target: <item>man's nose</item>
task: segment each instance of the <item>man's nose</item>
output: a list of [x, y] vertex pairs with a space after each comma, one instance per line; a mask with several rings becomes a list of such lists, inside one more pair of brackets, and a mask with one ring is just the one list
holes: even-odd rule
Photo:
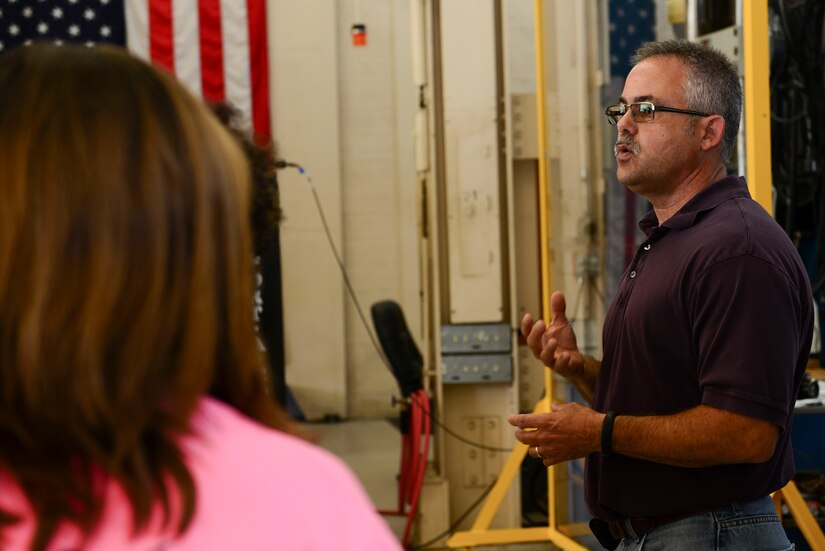
[[618, 121], [616, 125], [619, 135], [624, 134], [635, 134], [637, 128], [636, 123], [633, 119], [632, 113], [628, 110]]

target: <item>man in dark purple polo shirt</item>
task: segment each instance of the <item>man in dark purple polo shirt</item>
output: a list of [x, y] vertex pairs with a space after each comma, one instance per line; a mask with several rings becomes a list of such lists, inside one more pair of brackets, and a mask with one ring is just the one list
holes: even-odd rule
[[695, 43], [671, 41], [644, 45], [637, 53], [618, 105], [607, 107], [606, 116], [619, 130], [615, 148], [619, 182], [649, 200], [654, 209], [639, 222], [647, 237], [625, 273], [605, 318], [602, 362], [579, 353], [561, 292], [551, 296], [551, 324], [525, 314], [521, 329], [535, 355], [577, 387], [592, 404], [592, 409], [576, 403], [553, 405], [551, 413], [511, 416], [517, 438], [548, 465], [586, 456], [585, 498], [595, 518], [591, 525], [605, 547], [637, 548], [643, 539], [646, 548], [676, 550], [791, 550], [768, 494], [784, 486], [795, 473], [789, 434], [794, 403], [810, 350], [813, 320], [811, 288], [794, 244], [765, 211], [750, 198], [744, 178], [726, 176], [725, 163], [730, 159], [740, 120], [742, 94], [736, 68], [720, 53]]

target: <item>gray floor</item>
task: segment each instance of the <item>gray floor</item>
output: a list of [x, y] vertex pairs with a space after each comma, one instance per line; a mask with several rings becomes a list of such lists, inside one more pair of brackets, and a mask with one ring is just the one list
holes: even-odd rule
[[[368, 494], [379, 509], [393, 509], [396, 505], [397, 494], [396, 477], [399, 468], [400, 434], [392, 422], [381, 420], [371, 421], [347, 421], [338, 423], [320, 424], [312, 423], [304, 426], [317, 437], [318, 444], [340, 457], [354, 472], [364, 486]], [[531, 543], [476, 547], [473, 551], [545, 551], [557, 549], [554, 545], [547, 543]], [[404, 518], [385, 517], [394, 533], [400, 537], [404, 528]], [[444, 547], [431, 547], [427, 549], [447, 549]], [[588, 545], [592, 550], [601, 547]]]

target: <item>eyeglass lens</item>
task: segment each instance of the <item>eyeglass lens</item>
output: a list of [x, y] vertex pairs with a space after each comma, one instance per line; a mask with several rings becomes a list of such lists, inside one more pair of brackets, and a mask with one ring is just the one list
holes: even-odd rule
[[645, 122], [653, 120], [655, 113], [655, 106], [650, 102], [639, 102], [628, 104], [620, 104], [608, 107], [606, 114], [609, 120], [613, 124], [617, 124], [624, 114], [629, 110], [634, 121], [637, 122]]

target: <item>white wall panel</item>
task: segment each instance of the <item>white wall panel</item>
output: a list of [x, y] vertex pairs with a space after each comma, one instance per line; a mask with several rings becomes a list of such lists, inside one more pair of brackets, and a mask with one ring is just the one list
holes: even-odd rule
[[[416, 188], [413, 161], [412, 129], [416, 104], [413, 82], [410, 37], [409, 6], [406, 0], [339, 0], [338, 36], [339, 100], [341, 119], [340, 133], [342, 148], [341, 165], [345, 255], [351, 281], [371, 330], [370, 305], [377, 301], [390, 299], [400, 303], [416, 341], [420, 343], [418, 289], [418, 245], [416, 227]], [[345, 325], [349, 413], [350, 417], [372, 417], [398, 414], [391, 406], [391, 396], [399, 394], [395, 380], [376, 352], [353, 302], [347, 298]], [[367, 46], [352, 45], [349, 32], [353, 23], [366, 24]]]
[[[337, 13], [335, 0], [271, 0], [267, 4], [273, 134], [281, 157], [305, 166], [313, 178], [336, 244], [340, 249], [342, 242], [340, 155], [337, 63]], [[281, 228], [286, 375], [287, 383], [308, 418], [317, 418], [326, 414], [346, 415], [346, 395], [343, 285], [306, 181], [294, 170], [280, 172], [279, 181], [284, 218]]]
[[455, 323], [490, 322], [503, 320], [502, 257], [499, 193], [499, 163], [497, 129], [497, 108], [495, 34], [494, 12], [492, 0], [450, 0], [441, 4], [443, 82], [446, 177], [448, 204], [448, 221], [450, 322]]
[[[305, 165], [315, 182], [332, 234], [371, 329], [370, 307], [377, 300], [390, 299], [400, 302], [416, 340], [420, 342], [420, 301], [416, 188], [412, 136], [416, 96], [412, 81], [409, 10], [407, 0], [311, 0], [307, 1], [271, 0], [268, 5], [274, 134], [281, 157]], [[288, 384], [309, 419], [331, 413], [349, 417], [378, 417], [396, 414], [389, 397], [398, 392], [395, 381], [380, 359], [343, 284], [342, 276], [329, 248], [307, 182], [294, 171], [283, 171], [279, 178], [285, 219], [282, 225], [283, 282]], [[367, 26], [367, 46], [352, 46], [350, 28], [356, 22]]]

